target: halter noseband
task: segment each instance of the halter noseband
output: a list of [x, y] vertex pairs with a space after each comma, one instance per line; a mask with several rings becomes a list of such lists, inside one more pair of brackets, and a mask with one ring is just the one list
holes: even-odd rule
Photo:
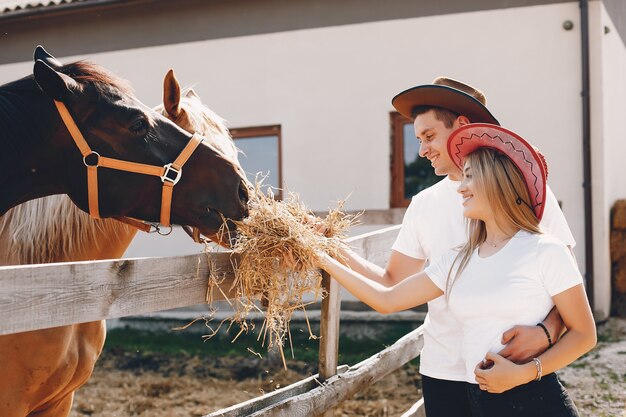
[[[150, 231], [152, 226], [161, 234], [169, 234], [171, 230], [170, 216], [173, 188], [182, 177], [182, 167], [204, 139], [199, 135], [194, 133], [189, 141], [174, 162], [161, 166], [157, 166], [114, 159], [101, 156], [90, 148], [63, 102], [53, 100], [63, 121], [78, 148], [83, 156], [83, 161], [87, 169], [88, 194], [89, 214], [96, 219], [100, 219], [98, 199], [98, 186], [97, 167], [103, 167], [118, 170], [160, 177], [163, 184], [160, 217], [160, 225], [170, 228], [169, 233], [161, 233], [159, 226], [127, 217], [117, 217], [116, 219], [144, 231]], [[95, 163], [87, 162], [95, 157]]]

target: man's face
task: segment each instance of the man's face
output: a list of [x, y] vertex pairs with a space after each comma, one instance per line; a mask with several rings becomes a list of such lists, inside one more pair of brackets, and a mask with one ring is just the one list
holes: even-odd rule
[[452, 180], [460, 180], [462, 176], [461, 172], [452, 161], [447, 152], [447, 142], [448, 138], [453, 131], [459, 127], [465, 124], [466, 118], [462, 116], [458, 117], [450, 128], [446, 127], [444, 122], [437, 119], [434, 109], [417, 116], [414, 121], [414, 126], [416, 137], [420, 143], [419, 155], [428, 159], [433, 167], [436, 175], [441, 176], [449, 175]]

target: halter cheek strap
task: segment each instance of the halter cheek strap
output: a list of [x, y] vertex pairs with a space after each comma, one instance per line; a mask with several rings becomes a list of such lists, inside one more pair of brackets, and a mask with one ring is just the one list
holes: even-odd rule
[[[156, 166], [104, 157], [90, 148], [63, 102], [55, 101], [54, 102], [64, 123], [78, 148], [83, 156], [83, 161], [87, 169], [88, 196], [89, 214], [95, 218], [100, 218], [98, 192], [98, 167], [106, 168], [135, 173], [160, 177], [163, 184], [160, 214], [160, 225], [170, 227], [171, 204], [174, 185], [181, 179], [183, 166], [204, 139], [197, 134], [193, 134], [190, 140], [174, 162], [162, 166]], [[151, 230], [151, 225], [142, 221], [126, 217], [118, 217], [117, 219], [141, 230], [147, 231]], [[152, 225], [159, 231], [159, 225]]]

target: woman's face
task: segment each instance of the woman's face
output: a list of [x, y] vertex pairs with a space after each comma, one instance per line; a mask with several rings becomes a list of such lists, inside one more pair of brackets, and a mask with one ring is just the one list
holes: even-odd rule
[[466, 160], [463, 172], [463, 178], [460, 185], [457, 190], [463, 196], [463, 213], [466, 218], [484, 220], [493, 215], [485, 195], [478, 187], [473, 177], [471, 164], [468, 158]]

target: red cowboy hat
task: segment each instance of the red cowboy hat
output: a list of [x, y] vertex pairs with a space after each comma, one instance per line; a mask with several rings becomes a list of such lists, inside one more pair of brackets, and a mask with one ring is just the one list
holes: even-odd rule
[[419, 106], [430, 106], [443, 108], [465, 116], [473, 123], [483, 122], [488, 123], [499, 124], [498, 120], [494, 117], [486, 107], [487, 101], [485, 95], [479, 90], [460, 81], [445, 77], [437, 77], [431, 84], [419, 85], [403, 91], [395, 96], [392, 100], [392, 104], [398, 112], [409, 119], [413, 119], [413, 109]]
[[494, 149], [506, 155], [520, 171], [523, 175], [530, 198], [530, 202], [525, 202], [518, 196], [518, 204], [525, 203], [533, 210], [537, 218], [541, 220], [545, 207], [548, 169], [543, 155], [525, 140], [515, 133], [500, 126], [484, 123], [476, 123], [463, 126], [451, 133], [448, 139], [447, 148], [449, 156], [458, 168], [463, 169], [465, 157], [479, 148], [489, 148]]

